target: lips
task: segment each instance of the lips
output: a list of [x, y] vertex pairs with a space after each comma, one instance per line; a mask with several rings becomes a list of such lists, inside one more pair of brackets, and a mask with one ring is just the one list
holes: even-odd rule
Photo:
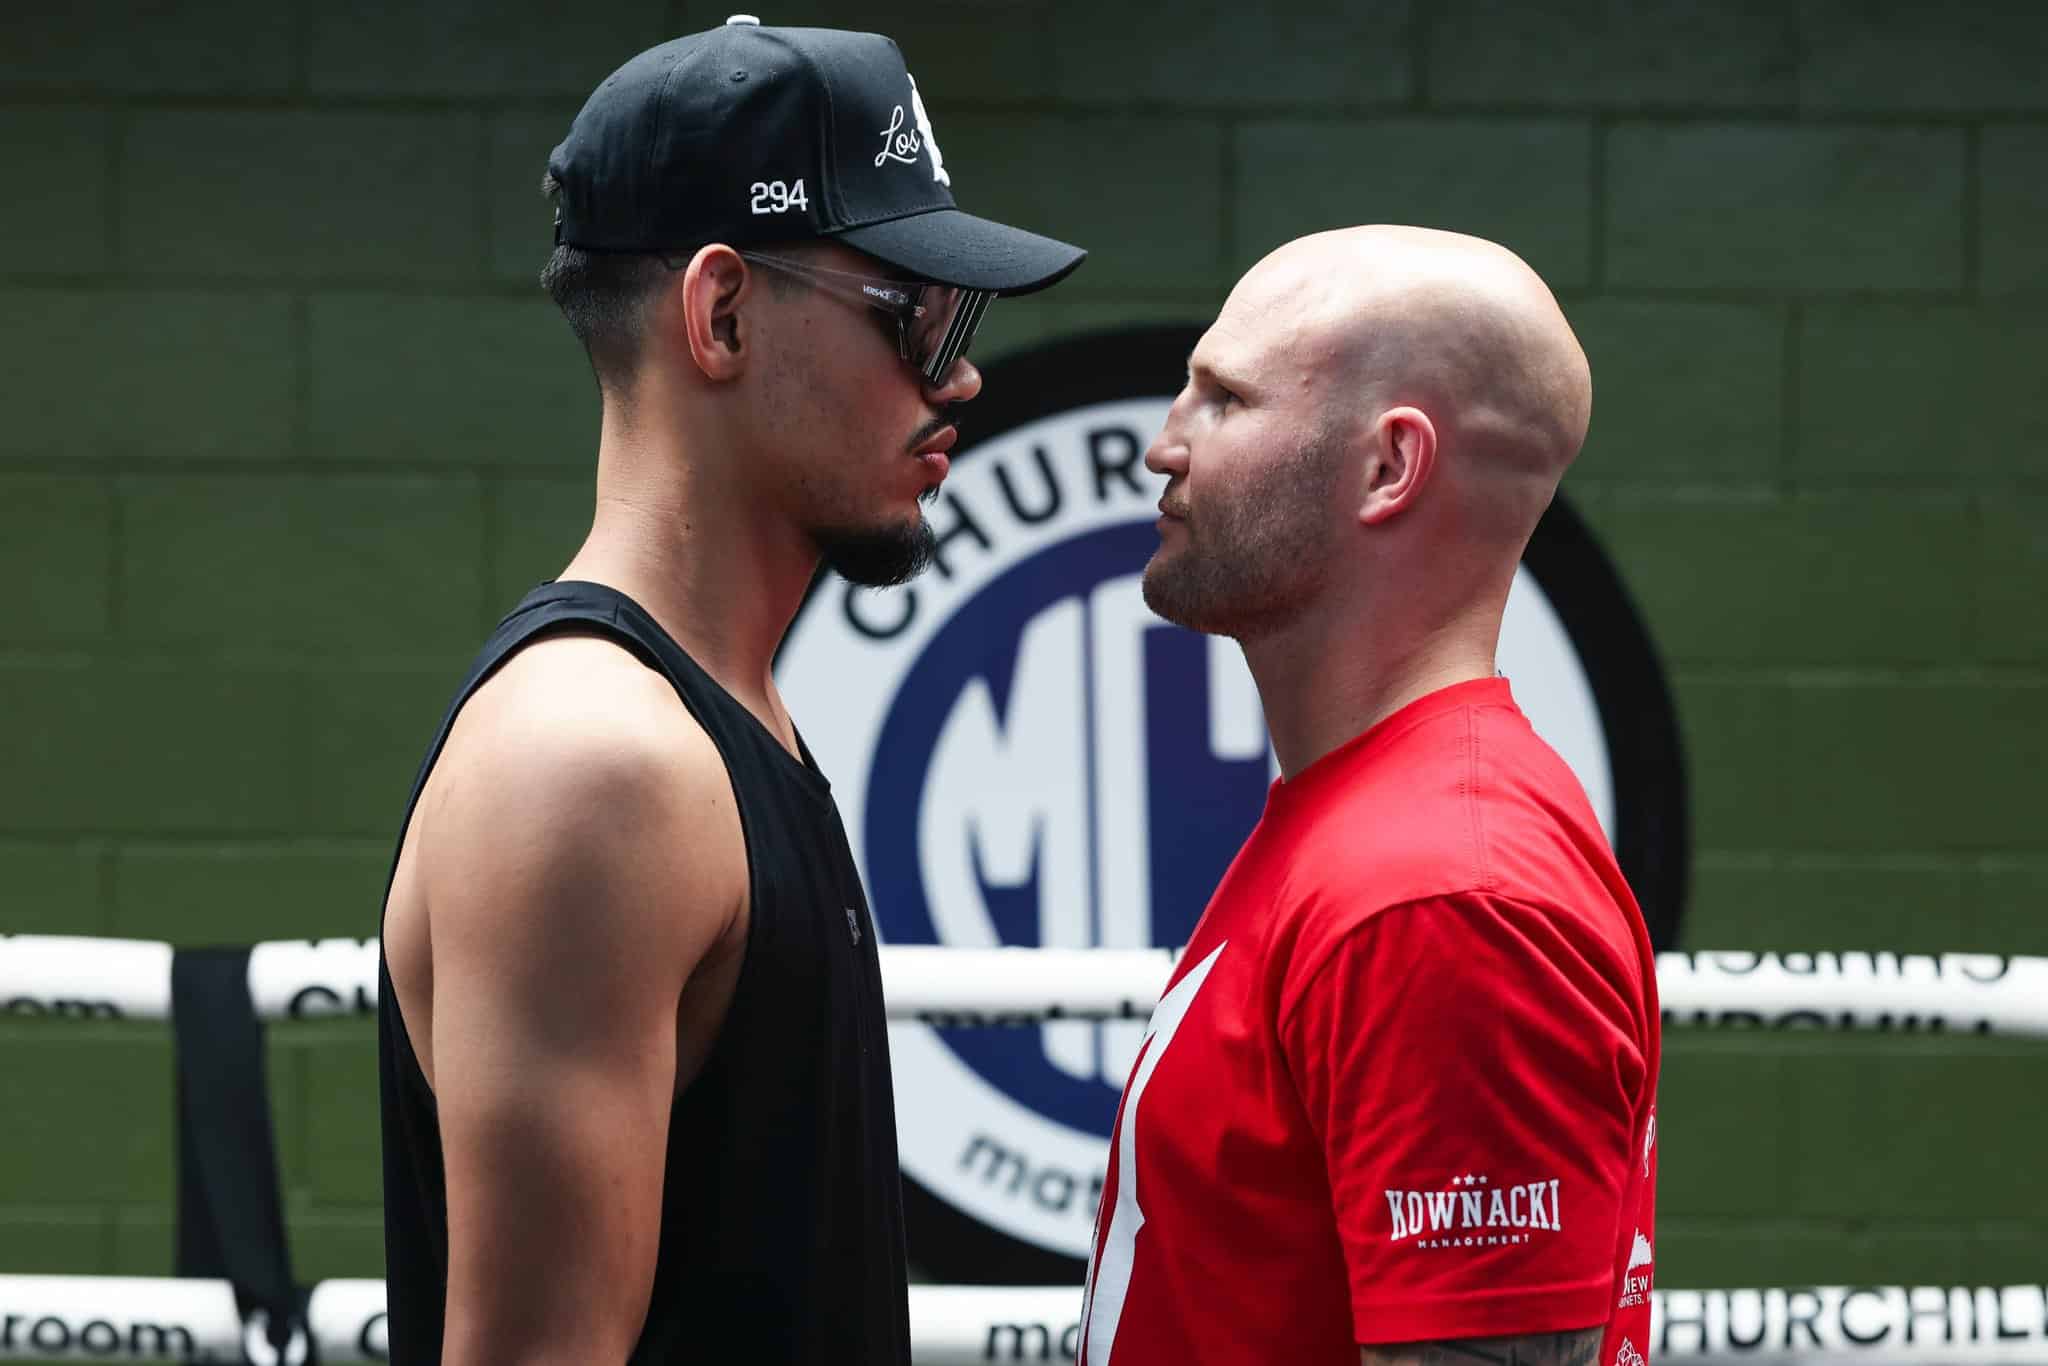
[[942, 481], [949, 471], [950, 462], [947, 454], [958, 440], [958, 428], [948, 425], [922, 440], [913, 450], [913, 457], [920, 461], [935, 481]]

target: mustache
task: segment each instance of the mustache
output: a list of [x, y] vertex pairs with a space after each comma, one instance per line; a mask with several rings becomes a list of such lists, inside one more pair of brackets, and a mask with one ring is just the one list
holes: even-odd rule
[[930, 439], [949, 427], [958, 428], [959, 424], [954, 418], [942, 412], [929, 421], [921, 425], [906, 445], [906, 453], [913, 454]]

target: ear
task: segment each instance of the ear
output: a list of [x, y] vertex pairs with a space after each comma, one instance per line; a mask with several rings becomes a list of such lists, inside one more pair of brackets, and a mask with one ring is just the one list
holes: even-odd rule
[[742, 330], [741, 307], [750, 294], [750, 273], [733, 248], [715, 243], [698, 251], [685, 269], [675, 297], [681, 308], [684, 337], [693, 360], [705, 377], [717, 383], [734, 379], [745, 369], [748, 335]]
[[1437, 436], [1431, 419], [1419, 409], [1404, 406], [1388, 409], [1376, 421], [1366, 447], [1363, 492], [1359, 513], [1360, 521], [1371, 526], [1387, 521], [1411, 507], [1432, 475], [1437, 451]]

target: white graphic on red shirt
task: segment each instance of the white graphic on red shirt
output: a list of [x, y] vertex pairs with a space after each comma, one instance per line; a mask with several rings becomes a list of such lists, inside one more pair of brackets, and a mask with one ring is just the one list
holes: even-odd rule
[[1634, 1346], [1630, 1339], [1624, 1338], [1622, 1343], [1616, 1354], [1614, 1366], [1645, 1366], [1645, 1358]]
[[[1623, 1292], [1616, 1308], [1629, 1308], [1645, 1303], [1652, 1281], [1653, 1250], [1651, 1243], [1640, 1231], [1635, 1230], [1630, 1257], [1624, 1277]], [[1638, 1268], [1644, 1268], [1640, 1275], [1636, 1274]]]
[[1116, 1179], [1115, 1203], [1109, 1223], [1094, 1249], [1081, 1318], [1084, 1329], [1080, 1355], [1081, 1366], [1108, 1366], [1133, 1271], [1136, 1235], [1146, 1220], [1138, 1201], [1136, 1158], [1137, 1125], [1142, 1097], [1158, 1064], [1227, 942], [1213, 950], [1168, 991], [1154, 1010], [1140, 1055], [1126, 1088], [1112, 1159]]
[[1657, 1116], [1653, 1107], [1647, 1124], [1642, 1157], [1644, 1179], [1650, 1176], [1651, 1158], [1657, 1134]]
[[1384, 1193], [1391, 1213], [1391, 1241], [1398, 1243], [1416, 1237], [1416, 1246], [1428, 1248], [1497, 1246], [1531, 1242], [1532, 1231], [1561, 1231], [1558, 1179], [1496, 1185], [1487, 1174], [1465, 1173], [1450, 1179], [1447, 1190], [1386, 1189]]

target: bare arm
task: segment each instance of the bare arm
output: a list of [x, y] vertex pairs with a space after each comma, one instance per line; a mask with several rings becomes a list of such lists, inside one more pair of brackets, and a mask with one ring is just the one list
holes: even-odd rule
[[656, 675], [597, 667], [568, 701], [553, 669], [594, 641], [536, 645], [535, 659], [477, 714], [468, 747], [433, 815], [428, 896], [433, 979], [432, 1063], [447, 1184], [449, 1263], [443, 1357], [448, 1366], [599, 1366], [624, 1362], [646, 1318], [657, 1249], [669, 1117], [677, 1078], [677, 1009], [687, 979], [733, 921], [745, 893], [744, 847], [722, 762]]
[[1592, 1366], [1599, 1352], [1603, 1331], [1602, 1327], [1555, 1333], [1360, 1347], [1360, 1366], [1562, 1366]]

